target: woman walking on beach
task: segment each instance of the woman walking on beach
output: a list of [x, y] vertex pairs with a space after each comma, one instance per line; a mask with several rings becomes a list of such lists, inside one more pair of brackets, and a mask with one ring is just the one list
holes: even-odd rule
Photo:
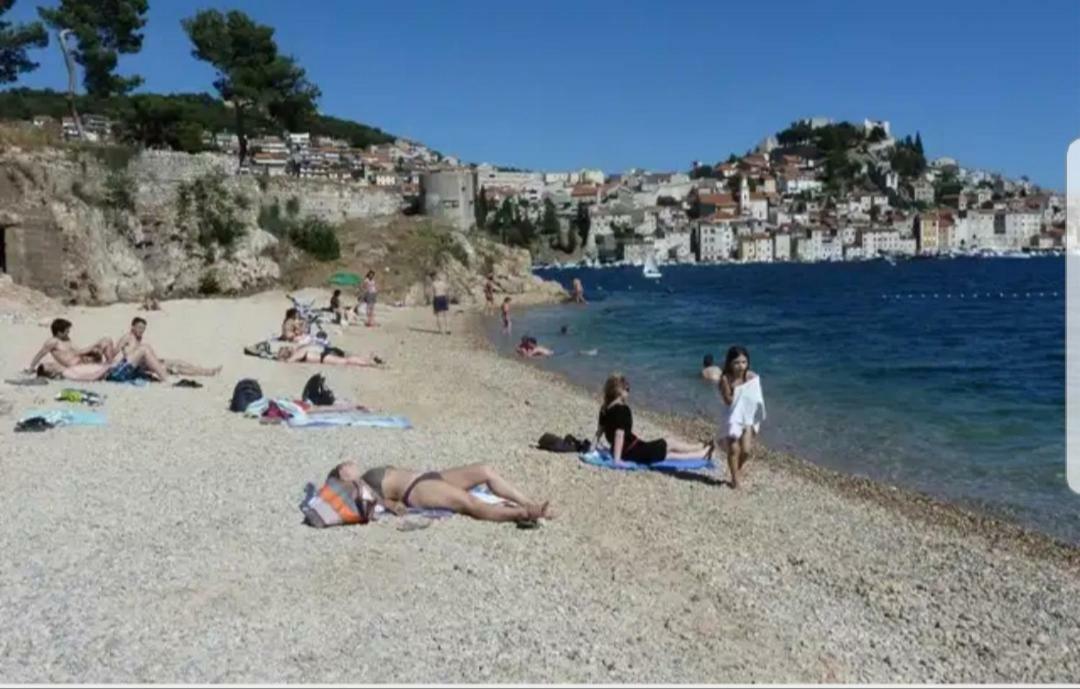
[[594, 444], [598, 445], [601, 437], [605, 438], [611, 451], [615, 466], [625, 465], [625, 461], [640, 464], [653, 464], [668, 459], [681, 459], [710, 458], [713, 451], [713, 445], [694, 444], [663, 438], [651, 441], [643, 441], [633, 433], [633, 417], [627, 402], [630, 392], [630, 382], [621, 374], [612, 374], [604, 384], [603, 401], [599, 414], [597, 431]]
[[[377, 504], [398, 515], [404, 514], [408, 508], [447, 509], [480, 520], [502, 522], [534, 522], [540, 518], [549, 519], [553, 516], [547, 501], [539, 502], [529, 498], [485, 464], [475, 464], [434, 472], [419, 472], [388, 466], [377, 466], [362, 473], [356, 462], [348, 461], [336, 466], [328, 475], [354, 487], [356, 499], [362, 499], [364, 494], [371, 494]], [[514, 504], [492, 504], [477, 498], [468, 491], [485, 483], [495, 496]]]
[[749, 352], [741, 346], [733, 346], [728, 350], [719, 385], [719, 390], [725, 405], [721, 429], [727, 446], [729, 472], [732, 488], [738, 488], [741, 473], [752, 452], [754, 439], [766, 414], [759, 377], [749, 369]]
[[377, 287], [375, 279], [375, 270], [369, 270], [364, 279], [362, 285], [363, 294], [362, 298], [366, 308], [366, 318], [365, 327], [375, 327], [375, 306], [377, 298]]

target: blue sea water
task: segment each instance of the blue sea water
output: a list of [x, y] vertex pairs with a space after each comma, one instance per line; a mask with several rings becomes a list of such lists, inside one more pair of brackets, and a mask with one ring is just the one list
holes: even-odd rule
[[[608, 373], [619, 370], [631, 378], [635, 404], [663, 411], [717, 418], [721, 405], [714, 389], [698, 377], [704, 353], [722, 359], [730, 344], [748, 347], [752, 368], [761, 375], [769, 414], [761, 435], [764, 443], [832, 468], [911, 488], [942, 498], [989, 510], [1071, 542], [1080, 542], [1080, 498], [1067, 489], [1065, 443], [1065, 259], [1047, 257], [1024, 259], [970, 259], [820, 264], [765, 264], [664, 267], [662, 280], [646, 280], [637, 268], [542, 270], [538, 274], [569, 286], [574, 276], [583, 280], [590, 303], [586, 306], [562, 305], [518, 311], [510, 338], [492, 327], [491, 336], [508, 355], [519, 336], [530, 334], [557, 351], [557, 356], [536, 363], [598, 391]], [[582, 428], [564, 430], [589, 433], [595, 420], [582, 418]]]

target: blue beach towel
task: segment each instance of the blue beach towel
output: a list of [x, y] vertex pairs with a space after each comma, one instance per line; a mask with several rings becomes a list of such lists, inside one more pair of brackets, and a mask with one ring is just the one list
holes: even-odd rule
[[621, 466], [615, 466], [610, 452], [606, 450], [594, 450], [587, 453], [579, 453], [579, 459], [586, 464], [603, 468], [627, 471], [675, 471], [712, 470], [716, 468], [711, 460], [704, 458], [664, 460], [660, 462], [649, 464], [641, 464], [628, 462]]
[[36, 410], [28, 412], [20, 419], [19, 424], [36, 417], [43, 419], [53, 427], [78, 425], [89, 426], [106, 426], [106, 418], [102, 413], [76, 409], [62, 409], [58, 410]]

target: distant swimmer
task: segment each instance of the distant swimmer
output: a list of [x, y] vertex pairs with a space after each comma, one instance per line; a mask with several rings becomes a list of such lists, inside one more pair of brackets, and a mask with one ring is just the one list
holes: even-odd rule
[[547, 348], [539, 345], [536, 339], [528, 336], [523, 336], [515, 351], [520, 355], [529, 358], [551, 356], [555, 352]]
[[567, 325], [562, 325], [560, 329], [560, 335], [568, 335], [569, 333], [569, 326]]
[[719, 382], [723, 374], [722, 368], [715, 364], [713, 354], [705, 354], [703, 362], [703, 366], [701, 371], [701, 375], [703, 379], [713, 382]]

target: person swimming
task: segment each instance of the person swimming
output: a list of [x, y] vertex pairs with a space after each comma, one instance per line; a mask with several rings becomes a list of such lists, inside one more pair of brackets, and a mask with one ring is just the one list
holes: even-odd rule
[[539, 345], [536, 339], [529, 336], [523, 336], [515, 351], [520, 355], [529, 358], [551, 356], [554, 352], [550, 349]]
[[722, 369], [716, 365], [712, 354], [707, 354], [704, 356], [701, 373], [701, 377], [706, 380], [712, 382], [719, 382], [723, 373]]

